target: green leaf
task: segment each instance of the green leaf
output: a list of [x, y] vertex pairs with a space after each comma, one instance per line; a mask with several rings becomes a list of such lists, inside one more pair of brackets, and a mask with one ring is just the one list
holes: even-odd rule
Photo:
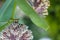
[[[13, 20], [10, 20], [4, 23], [4, 22], [0, 22], [0, 24], [2, 24], [2, 25], [0, 25], [0, 33], [4, 29], [9, 26], [8, 25], [10, 25], [13, 22]], [[3, 24], [2, 23], [3, 23]]]
[[0, 10], [0, 21], [6, 21], [10, 19], [10, 18], [14, 16], [11, 16], [15, 13], [13, 13], [15, 8], [15, 4], [14, 0], [6, 0], [1, 9]]
[[21, 9], [24, 13], [25, 12], [26, 15], [29, 16], [29, 17], [33, 23], [37, 25], [37, 26], [42, 28], [46, 30], [47, 30], [49, 26], [48, 25], [44, 19], [42, 17], [38, 16], [38, 15], [29, 5], [26, 1], [27, 0], [16, 0], [16, 1], [18, 5]]
[[14, 18], [14, 13], [16, 5], [15, 1], [13, 0], [6, 0], [1, 9], [0, 10], [0, 32], [8, 26], [6, 25], [8, 25], [12, 22], [7, 22], [10, 21], [10, 18]]

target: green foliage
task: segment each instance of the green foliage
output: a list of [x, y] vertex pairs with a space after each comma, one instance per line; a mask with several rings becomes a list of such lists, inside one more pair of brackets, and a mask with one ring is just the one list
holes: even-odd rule
[[0, 27], [0, 32], [12, 23], [14, 21], [8, 21], [4, 23], [3, 22], [3, 25], [2, 22], [0, 22], [0, 25], [1, 23], [2, 24], [2, 26], [1, 24]]
[[14, 0], [6, 0], [1, 9], [0, 10], [0, 21], [7, 21], [11, 18], [14, 13], [13, 13], [15, 6]]
[[43, 28], [43, 29], [47, 30], [49, 26], [48, 25], [44, 19], [42, 17], [38, 16], [38, 14], [27, 4], [26, 0], [16, 0], [16, 1], [18, 5], [21, 9], [31, 20], [31, 21], [39, 27]]
[[[44, 30], [47, 30], [48, 29], [48, 32], [50, 37], [50, 36], [55, 39], [54, 40], [60, 40], [60, 0], [50, 0], [51, 6], [49, 7], [48, 12], [49, 12], [49, 15], [46, 18], [46, 20], [43, 17], [38, 16], [38, 14], [33, 10], [32, 7], [29, 6], [29, 4], [26, 2], [26, 0], [6, 0], [2, 7], [0, 8], [0, 33], [3, 29], [6, 28], [6, 26], [8, 26], [9, 24], [12, 23], [12, 21], [9, 22], [9, 21], [12, 18], [13, 19], [14, 18], [14, 12], [15, 12], [16, 2], [23, 12], [23, 11], [30, 19], [29, 20], [26, 19], [27, 20], [23, 19], [18, 21], [23, 21], [24, 23], [25, 24], [29, 26], [32, 26], [28, 28], [31, 29], [33, 31], [33, 34], [35, 39], [34, 40], [36, 40], [39, 39], [42, 36], [40, 34], [41, 32], [39, 32], [38, 28], [39, 29], [39, 27], [44, 29]], [[48, 29], [49, 26], [49, 29]], [[33, 21], [31, 22], [31, 21]], [[32, 23], [32, 22], [34, 22]], [[47, 24], [47, 23], [49, 23]], [[21, 18], [20, 18], [21, 19]], [[37, 27], [38, 26], [38, 27]]]
[[60, 35], [59, 31], [60, 33], [60, 0], [50, 0], [51, 5], [48, 10], [49, 12], [49, 14], [46, 18], [47, 21], [50, 26], [48, 30], [49, 36], [52, 36], [50, 37], [54, 38], [54, 40], [59, 40], [58, 37], [59, 39], [58, 35]]
[[6, 0], [1, 9], [0, 10], [0, 31], [2, 31], [5, 27], [6, 29], [6, 25], [7, 26], [9, 22], [8, 22], [12, 17], [13, 19], [14, 13], [14, 12], [16, 5], [14, 0]]

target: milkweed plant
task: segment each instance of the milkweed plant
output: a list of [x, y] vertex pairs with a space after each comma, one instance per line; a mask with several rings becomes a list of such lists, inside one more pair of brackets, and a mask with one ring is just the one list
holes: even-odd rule
[[[40, 34], [43, 33], [41, 34], [46, 34], [41, 32], [44, 32], [42, 31], [43, 29], [45, 33], [46, 32], [48, 36], [49, 37], [53, 39], [54, 40], [59, 40], [59, 35], [58, 37], [57, 35], [58, 38], [55, 39], [56, 36], [55, 36], [57, 33], [57, 25], [58, 27], [57, 23], [53, 16], [54, 16], [54, 12], [58, 13], [59, 11], [56, 10], [59, 10], [58, 6], [56, 6], [56, 9], [54, 3], [52, 3], [56, 1], [46, 0], [0, 0], [0, 40], [39, 40], [41, 38]], [[59, 15], [55, 14], [57, 15], [55, 15], [57, 19], [59, 22], [58, 18], [59, 20]], [[51, 20], [53, 20], [54, 18], [54, 21]], [[54, 11], [55, 9], [56, 11]], [[47, 40], [46, 38], [45, 40]]]

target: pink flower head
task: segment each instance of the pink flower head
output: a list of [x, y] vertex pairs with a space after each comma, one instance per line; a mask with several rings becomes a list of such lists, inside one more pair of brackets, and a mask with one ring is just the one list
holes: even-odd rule
[[[16, 22], [12, 23], [11, 25], [8, 25], [10, 26], [6, 28], [5, 31], [1, 32], [4, 34], [2, 34], [3, 38], [2, 36], [1, 40], [32, 40], [33, 38], [32, 31], [27, 28], [29, 27], [23, 24], [15, 23]], [[8, 30], [8, 31], [7, 32], [7, 30]]]

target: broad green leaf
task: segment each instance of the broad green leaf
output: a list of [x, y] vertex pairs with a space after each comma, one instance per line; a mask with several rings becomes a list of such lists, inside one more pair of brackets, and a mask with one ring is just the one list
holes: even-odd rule
[[18, 5], [21, 9], [24, 13], [25, 12], [26, 15], [29, 16], [29, 17], [32, 21], [33, 23], [37, 25], [37, 26], [42, 28], [46, 30], [47, 30], [49, 26], [48, 25], [44, 19], [42, 17], [38, 16], [38, 15], [29, 5], [26, 1], [27, 0], [16, 0], [16, 1]]
[[9, 19], [14, 17], [14, 13], [16, 5], [15, 1], [13, 0], [6, 0], [6, 2], [5, 2], [0, 10], [0, 31], [1, 31], [7, 27], [7, 25], [11, 24], [7, 21], [11, 20]]
[[6, 0], [1, 9], [0, 10], [0, 21], [6, 21], [10, 19], [14, 13], [12, 12], [14, 12], [15, 4], [14, 0]]

